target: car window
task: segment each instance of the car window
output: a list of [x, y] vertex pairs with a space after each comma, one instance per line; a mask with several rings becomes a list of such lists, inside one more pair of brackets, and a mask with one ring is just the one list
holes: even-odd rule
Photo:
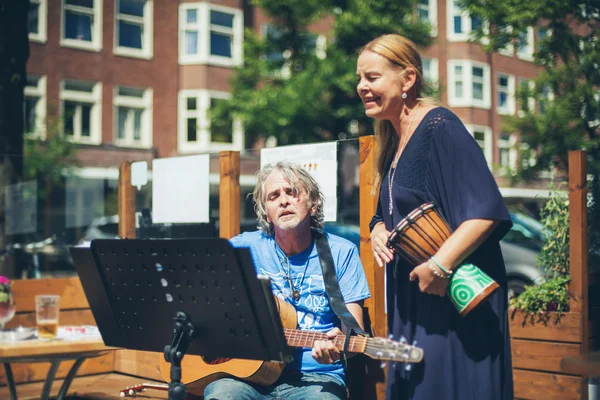
[[98, 226], [98, 228], [102, 233], [113, 236], [117, 236], [118, 234], [118, 223], [112, 223], [104, 225]]

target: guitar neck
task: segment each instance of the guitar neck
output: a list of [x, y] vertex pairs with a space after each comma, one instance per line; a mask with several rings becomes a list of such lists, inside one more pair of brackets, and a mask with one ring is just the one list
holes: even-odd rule
[[[318, 332], [288, 329], [284, 329], [285, 336], [288, 344], [291, 347], [311, 348], [316, 340], [331, 340], [338, 349], [342, 351], [344, 347], [345, 337], [344, 335], [339, 335], [332, 339], [328, 338], [326, 334]], [[354, 353], [364, 353], [367, 342], [367, 338], [359, 336], [351, 336], [348, 347], [348, 351]]]

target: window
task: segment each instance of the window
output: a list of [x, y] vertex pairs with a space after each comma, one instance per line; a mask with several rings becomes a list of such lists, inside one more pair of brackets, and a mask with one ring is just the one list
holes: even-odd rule
[[534, 31], [532, 27], [528, 27], [526, 32], [520, 32], [518, 36], [517, 45], [517, 56], [522, 59], [526, 60], [531, 61], [533, 60], [534, 46]]
[[487, 109], [491, 108], [491, 96], [490, 69], [489, 65], [475, 62], [468, 60], [450, 60], [448, 63], [449, 79], [448, 92], [448, 102], [450, 106], [463, 107], [475, 107]]
[[28, 29], [29, 39], [34, 42], [45, 43], [47, 39], [47, 0], [30, 0], [28, 16]]
[[114, 139], [116, 145], [149, 148], [152, 146], [152, 89], [143, 89], [123, 87], [118, 87], [115, 91], [114, 103], [115, 127], [115, 134]]
[[29, 75], [27, 79], [27, 83], [24, 92], [25, 97], [24, 106], [24, 129], [27, 134], [44, 139], [45, 137], [46, 94], [46, 78], [33, 76]]
[[60, 44], [65, 47], [70, 47], [87, 50], [98, 51], [101, 49], [102, 37], [101, 39], [102, 15], [102, 0], [62, 0], [62, 32]]
[[152, 57], [153, 51], [153, 25], [152, 27], [153, 4], [153, 0], [117, 0], [115, 13], [115, 54], [148, 59]]
[[549, 86], [545, 86], [541, 88], [541, 90], [539, 98], [539, 112], [542, 114], [546, 113], [548, 109], [549, 104], [553, 101], [554, 97], [554, 93], [550, 87]]
[[537, 29], [537, 40], [536, 45], [538, 49], [538, 51], [541, 44], [542, 44], [551, 37], [552, 33], [552, 29], [547, 27], [542, 27]]
[[488, 164], [488, 166], [492, 166], [493, 157], [492, 132], [491, 128], [482, 126], [470, 125], [464, 125], [474, 138], [481, 149]]
[[187, 3], [180, 5], [180, 36], [179, 63], [184, 64], [210, 64], [224, 66], [235, 66], [241, 64], [242, 58], [243, 23], [243, 13], [241, 9], [219, 6], [204, 2], [202, 3]]
[[63, 132], [66, 137], [76, 142], [88, 144], [101, 144], [101, 83], [83, 81], [65, 80], [62, 84], [60, 95], [63, 125]]
[[439, 89], [439, 63], [437, 58], [433, 58], [423, 57], [422, 59], [423, 77], [427, 85], [431, 88], [435, 90]]
[[[519, 78], [519, 109], [518, 114], [521, 118], [527, 112], [535, 112], [535, 100], [532, 94], [535, 87], [535, 83], [528, 79], [523, 78]], [[525, 97], [528, 98], [526, 102], [523, 101]]]
[[513, 115], [515, 111], [514, 76], [506, 74], [499, 73], [497, 76], [497, 113], [505, 115]]
[[417, 4], [417, 15], [420, 21], [428, 23], [431, 25], [431, 36], [437, 36], [437, 0], [419, 0]]
[[499, 172], [503, 174], [514, 173], [516, 170], [517, 163], [516, 136], [515, 134], [502, 133], [498, 139], [497, 145], [499, 150]]
[[[535, 166], [537, 163], [537, 155], [535, 151], [526, 143], [519, 143], [520, 153], [520, 164], [522, 168], [527, 168]], [[543, 177], [545, 171], [541, 171], [541, 176]], [[545, 176], [548, 177], [550, 176]]]
[[179, 93], [179, 152], [197, 152], [229, 150], [240, 150], [244, 148], [243, 130], [239, 121], [224, 121], [217, 126], [211, 126], [210, 115], [210, 109], [219, 102], [230, 98], [230, 93], [202, 90], [184, 90]]
[[457, 0], [447, 0], [447, 8], [450, 12], [447, 12], [447, 37], [449, 41], [467, 41], [471, 32], [482, 26], [482, 21], [477, 18], [473, 18], [457, 4]]
[[[498, 53], [507, 56], [511, 57], [514, 56], [514, 42], [510, 39], [505, 46], [499, 49], [498, 48]], [[499, 26], [497, 27], [497, 31], [498, 35], [504, 35], [504, 34], [508, 35], [512, 34], [513, 28], [513, 27], [509, 25], [507, 26]]]

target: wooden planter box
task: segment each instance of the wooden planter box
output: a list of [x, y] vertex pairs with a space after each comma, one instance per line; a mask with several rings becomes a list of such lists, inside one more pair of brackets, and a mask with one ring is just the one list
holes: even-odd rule
[[571, 281], [569, 291], [571, 297], [570, 310], [559, 317], [556, 312], [550, 312], [542, 316], [509, 310], [509, 317], [511, 340], [515, 399], [588, 399], [588, 378], [564, 373], [561, 369], [561, 360], [565, 357], [573, 357], [597, 349], [594, 343], [600, 320], [596, 317], [599, 304], [595, 296], [588, 297], [588, 293], [592, 294], [599, 291], [597, 276], [588, 274], [588, 246], [586, 192], [586, 154], [581, 151], [571, 151], [569, 155], [569, 197], [570, 267]]
[[581, 313], [575, 312], [564, 313], [560, 318], [553, 312], [547, 314], [543, 320], [537, 316], [533, 316], [511, 310], [509, 315], [510, 319], [511, 344], [513, 368], [513, 376], [515, 388], [515, 398], [532, 399], [577, 399], [582, 398], [583, 392], [587, 393], [587, 379], [577, 376], [568, 375], [561, 372], [560, 363], [563, 357], [575, 356], [581, 353], [580, 325]]

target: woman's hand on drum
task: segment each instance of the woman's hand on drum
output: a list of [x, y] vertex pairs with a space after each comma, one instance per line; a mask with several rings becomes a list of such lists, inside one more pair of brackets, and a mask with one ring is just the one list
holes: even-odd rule
[[379, 222], [379, 223], [375, 225], [372, 231], [370, 236], [371, 240], [372, 250], [376, 261], [380, 267], [383, 267], [385, 263], [391, 262], [394, 258], [394, 254], [391, 249], [387, 247], [387, 242], [390, 235], [390, 232], [387, 231], [383, 222]]
[[445, 296], [447, 292], [447, 288], [449, 283], [449, 279], [440, 278], [435, 276], [429, 268], [428, 261], [418, 266], [411, 271], [409, 278], [411, 281], [418, 280], [421, 292], [434, 295]]

